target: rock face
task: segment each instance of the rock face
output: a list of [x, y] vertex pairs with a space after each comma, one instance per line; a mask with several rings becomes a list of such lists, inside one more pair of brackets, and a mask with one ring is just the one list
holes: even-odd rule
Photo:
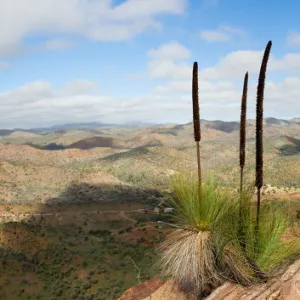
[[[250, 300], [300, 300], [300, 260], [298, 260], [287, 269], [279, 279], [274, 279], [264, 284], [254, 285], [250, 287], [244, 287], [237, 284], [230, 283], [226, 283], [215, 290], [211, 295], [206, 298], [206, 300]], [[196, 298], [181, 291], [177, 285], [172, 281], [170, 280], [159, 286], [156, 290], [149, 293], [143, 297], [129, 298], [124, 297], [126, 293], [126, 291], [120, 299], [123, 300], [169, 300], [173, 299], [180, 300], [196, 300]]]
[[298, 260], [286, 270], [284, 274], [278, 279], [274, 279], [264, 284], [257, 285], [245, 288], [238, 285], [234, 284], [227, 283], [215, 290], [210, 296], [205, 299], [209, 300], [215, 300], [219, 299], [230, 300], [234, 300], [238, 299], [249, 300], [255, 299], [260, 300], [296, 300], [300, 299], [300, 260]]
[[127, 290], [118, 300], [141, 300], [150, 295], [157, 290], [167, 282], [162, 280], [158, 278], [154, 278], [154, 279], [144, 282], [134, 287]]

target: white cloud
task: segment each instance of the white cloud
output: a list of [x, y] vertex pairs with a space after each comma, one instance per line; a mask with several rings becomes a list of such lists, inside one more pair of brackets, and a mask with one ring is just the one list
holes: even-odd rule
[[98, 87], [98, 83], [96, 82], [84, 79], [80, 79], [82, 80], [77, 80], [69, 82], [67, 84], [65, 88], [66, 93], [70, 95], [82, 95], [90, 92], [97, 87]]
[[171, 41], [167, 43], [160, 45], [157, 49], [153, 49], [149, 50], [147, 54], [151, 59], [158, 60], [181, 60], [189, 58], [191, 54], [189, 50], [184, 46], [177, 41]]
[[[176, 94], [180, 93], [185, 94], [189, 94], [191, 93], [192, 81], [190, 77], [190, 80], [174, 80], [170, 81], [166, 84], [157, 86], [154, 90], [154, 93], [159, 94]], [[208, 81], [200, 80], [199, 83], [199, 89], [201, 93], [206, 92], [208, 93], [224, 91], [231, 91], [235, 89], [235, 85], [231, 82], [226, 81], [222, 81], [215, 83]]]
[[125, 79], [131, 81], [138, 80], [144, 78], [145, 78], [145, 74], [143, 73], [134, 73], [126, 75]]
[[[149, 77], [153, 79], [163, 79], [167, 80], [182, 79], [191, 79], [192, 67], [192, 63], [189, 59], [191, 55], [190, 51], [183, 45], [176, 41], [172, 41], [159, 46], [158, 48], [149, 50], [148, 53], [149, 60], [147, 64]], [[225, 80], [238, 79], [242, 78], [247, 70], [251, 76], [257, 77], [262, 59], [263, 55], [263, 50], [241, 50], [228, 53], [218, 63], [213, 66], [201, 69], [201, 64], [199, 64], [199, 80], [210, 80], [214, 79]], [[290, 74], [300, 69], [300, 53], [288, 53], [280, 58], [275, 57], [271, 54], [270, 60], [268, 66], [268, 72], [283, 72]]]
[[[157, 87], [149, 94], [133, 97], [114, 97], [114, 95], [105, 95], [100, 92], [90, 93], [96, 84], [88, 80], [78, 80], [67, 84], [61, 88], [56, 87], [49, 83], [41, 81], [29, 83], [6, 92], [0, 94], [0, 108], [2, 115], [0, 122], [0, 127], [31, 127], [72, 122], [100, 121], [110, 123], [122, 123], [132, 121], [171, 122], [191, 122], [191, 81], [185, 80], [177, 80], [171, 81]], [[238, 120], [239, 118], [242, 87], [242, 82], [235, 84], [229, 81], [206, 81], [200, 80], [199, 86], [201, 109], [201, 117], [205, 119]], [[281, 118], [293, 118], [300, 110], [300, 92], [299, 88], [300, 82], [300, 77], [289, 77], [279, 82], [267, 81], [265, 92], [265, 117], [271, 116]], [[251, 82], [249, 86], [248, 109], [247, 116], [252, 119], [255, 114], [255, 105], [256, 83]]]
[[[31, 127], [71, 122], [99, 121], [113, 123], [121, 123], [130, 121], [175, 122], [187, 122], [191, 120], [191, 79], [192, 71], [191, 54], [189, 50], [178, 42], [172, 41], [148, 52], [148, 74], [151, 78], [160, 80], [158, 85], [150, 93], [129, 98], [103, 94], [96, 83], [87, 79], [80, 79], [67, 83], [61, 87], [54, 86], [48, 82], [42, 81], [32, 82], [0, 94], [0, 110], [2, 114], [0, 122], [0, 127]], [[250, 79], [248, 117], [254, 117], [255, 111], [255, 98], [257, 79], [263, 51], [237, 51], [229, 53], [215, 65], [209, 68], [200, 69], [199, 76], [199, 85], [201, 108], [201, 117], [207, 119], [238, 120], [239, 115], [243, 76], [246, 70], [250, 72], [250, 78], [255, 80], [255, 82]], [[280, 82], [272, 82], [272, 76], [268, 75], [265, 93], [265, 116], [270, 116], [284, 118], [296, 117], [296, 113], [300, 111], [300, 92], [299, 88], [300, 82], [299, 76], [292, 76], [290, 72], [300, 70], [300, 54], [295, 53], [285, 55], [281, 57], [271, 57], [268, 67], [268, 73], [281, 71], [289, 75]], [[133, 89], [136, 83], [132, 82]]]
[[[201, 118], [207, 119], [234, 120], [238, 120], [240, 112], [240, 105], [242, 90], [242, 80], [240, 84], [234, 84], [231, 82], [213, 81], [199, 81], [199, 94], [201, 110]], [[280, 82], [266, 81], [264, 112], [265, 117], [290, 118], [297, 117], [300, 110], [300, 91], [298, 87], [300, 84], [300, 78], [294, 77], [288, 77]], [[191, 107], [192, 98], [191, 97], [191, 82], [187, 81], [171, 81], [165, 85], [161, 85], [154, 89], [153, 93], [159, 97], [165, 97], [173, 100], [168, 104], [169, 108], [180, 105], [181, 112], [187, 121], [190, 121]], [[255, 105], [257, 82], [250, 83], [248, 91], [248, 101], [247, 118], [255, 118]]]
[[[44, 41], [44, 42], [28, 45], [21, 44], [20, 42], [4, 45], [3, 46], [0, 50], [0, 56], [5, 57], [11, 57], [22, 54], [33, 54], [39, 51], [55, 51], [64, 49], [69, 48], [75, 45], [73, 41], [61, 38], [52, 38], [54, 39], [49, 39]], [[1, 39], [0, 41], [0, 46], [1, 44]]]
[[155, 61], [151, 61], [148, 63], [148, 67], [149, 73], [151, 78], [156, 79], [180, 79], [189, 78], [191, 75], [191, 68], [188, 64], [184, 62], [180, 62], [178, 63], [170, 60], [170, 61], [166, 60], [166, 61], [153, 60]]
[[226, 33], [215, 30], [204, 30], [200, 32], [200, 37], [204, 40], [211, 42], [226, 42], [230, 40], [230, 36], [227, 34]]
[[40, 48], [47, 50], [58, 50], [67, 48], [71, 47], [75, 45], [74, 42], [65, 39], [59, 38], [54, 38], [56, 39], [51, 39], [46, 41], [45, 43], [41, 44]]
[[189, 58], [191, 54], [189, 50], [177, 41], [170, 41], [169, 43], [163, 44], [157, 48], [149, 50], [147, 54], [150, 59], [148, 63], [148, 70], [150, 77], [154, 79], [187, 78], [190, 76], [191, 72], [190, 66], [184, 61]]
[[[201, 113], [204, 118], [209, 119], [238, 120], [239, 116], [242, 82], [246, 71], [250, 72], [249, 100], [248, 116], [253, 118], [255, 115], [255, 104], [257, 79], [263, 55], [263, 50], [244, 50], [229, 53], [219, 61], [216, 65], [206, 68], [199, 69], [199, 86], [201, 106]], [[155, 104], [154, 98], [151, 101], [151, 106], [157, 105], [157, 110], [162, 109], [159, 105], [164, 102], [172, 110], [174, 118], [181, 116], [185, 121], [190, 121], [192, 62], [189, 62], [190, 57], [188, 49], [181, 45], [173, 48], [169, 45], [176, 45], [173, 41], [147, 53], [153, 53], [148, 63], [148, 70], [150, 78], [163, 80], [152, 90], [152, 97], [161, 99]], [[300, 79], [292, 73], [299, 74], [300, 66], [300, 53], [288, 53], [280, 57], [275, 57], [271, 55], [268, 67], [267, 81], [265, 95], [265, 106], [266, 116], [280, 117], [287, 118], [296, 117], [296, 113], [300, 111], [300, 93], [298, 87], [300, 83]], [[272, 75], [280, 72], [288, 76], [281, 83], [272, 82]], [[167, 55], [162, 49], [170, 49], [174, 50], [175, 48], [183, 51], [173, 51], [169, 50]], [[167, 59], [168, 56], [174, 59]], [[164, 56], [164, 60], [159, 59]], [[144, 104], [146, 110], [146, 101]], [[138, 107], [138, 103], [134, 104]]]
[[[206, 79], [215, 79], [219, 78], [228, 79], [235, 79], [242, 78], [247, 70], [251, 76], [257, 77], [262, 59], [263, 51], [256, 51], [250, 50], [248, 51], [238, 51], [232, 52], [227, 55], [216, 65], [212, 67], [207, 68], [200, 70], [199, 77]], [[278, 71], [288, 73], [295, 71], [299, 71], [300, 67], [300, 53], [289, 53], [280, 58], [276, 58], [271, 54], [270, 60], [268, 64], [268, 72], [273, 72]]]
[[287, 38], [287, 43], [290, 45], [300, 45], [300, 33], [298, 32], [290, 32]]
[[233, 39], [234, 38], [239, 38], [244, 36], [245, 34], [246, 33], [242, 30], [231, 26], [221, 26], [216, 29], [206, 30], [202, 30], [200, 33], [200, 38], [208, 42], [227, 42]]
[[289, 53], [285, 55], [280, 59], [277, 59], [273, 57], [271, 57], [270, 64], [270, 70], [273, 71], [285, 71], [287, 72], [296, 70], [299, 71], [300, 69], [300, 53]]
[[113, 5], [114, 0], [66, 0], [62, 1], [58, 0], [9, 0], [0, 0], [0, 22], [1, 28], [6, 28], [0, 32], [0, 54], [9, 54], [15, 52], [29, 35], [38, 34], [80, 35], [94, 40], [109, 41], [116, 41], [128, 39], [149, 29], [161, 27], [157, 16], [164, 14], [180, 14], [184, 12], [188, 0], [127, 0], [118, 5]]

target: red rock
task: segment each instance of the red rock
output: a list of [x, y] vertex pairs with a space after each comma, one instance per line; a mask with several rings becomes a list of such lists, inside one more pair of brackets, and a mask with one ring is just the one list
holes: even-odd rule
[[154, 279], [144, 282], [136, 286], [125, 291], [123, 295], [117, 300], [141, 300], [145, 298], [150, 295], [162, 286], [167, 281], [162, 280], [158, 278], [154, 278]]

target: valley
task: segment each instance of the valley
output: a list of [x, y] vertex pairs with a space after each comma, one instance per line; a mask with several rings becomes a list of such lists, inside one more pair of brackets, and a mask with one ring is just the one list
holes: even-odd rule
[[[25, 130], [1, 131], [0, 143], [0, 269], [0, 299], [50, 299], [115, 300], [127, 289], [141, 282], [158, 276], [157, 256], [159, 251], [159, 245], [169, 228], [165, 223], [172, 223], [172, 214], [165, 212], [169, 176], [178, 172], [187, 171], [196, 172], [197, 166], [191, 124], [172, 124], [153, 126], [71, 128], [39, 131]], [[288, 121], [271, 118], [265, 120], [265, 179], [263, 197], [290, 207], [291, 223], [291, 234], [299, 234], [297, 212], [300, 208], [300, 123], [298, 119]], [[213, 176], [220, 185], [236, 188], [239, 182], [238, 147], [238, 122], [204, 121], [201, 151], [204, 174], [206, 178]], [[247, 145], [245, 173], [247, 185], [254, 181], [254, 136], [255, 130], [254, 123], [250, 120], [247, 128]]]

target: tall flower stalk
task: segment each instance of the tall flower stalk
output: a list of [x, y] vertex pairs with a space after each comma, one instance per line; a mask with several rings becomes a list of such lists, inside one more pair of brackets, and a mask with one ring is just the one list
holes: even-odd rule
[[273, 42], [269, 41], [265, 49], [265, 50], [261, 66], [260, 71], [257, 89], [257, 93], [256, 116], [256, 180], [255, 184], [257, 189], [257, 203], [256, 226], [256, 230], [258, 235], [259, 227], [260, 210], [261, 196], [261, 189], [263, 185], [263, 109], [264, 91], [267, 65], [270, 54], [272, 43]]
[[245, 156], [246, 136], [246, 121], [247, 101], [248, 80], [248, 72], [246, 72], [244, 79], [243, 91], [242, 95], [241, 106], [240, 127], [240, 191], [242, 194], [243, 186], [243, 177], [245, 162]]
[[243, 222], [244, 224], [243, 215], [243, 211], [244, 207], [243, 202], [243, 184], [245, 160], [246, 137], [246, 120], [247, 102], [248, 80], [248, 72], [246, 72], [244, 79], [243, 91], [242, 95], [241, 104], [240, 127], [240, 151], [239, 155], [240, 161], [240, 187], [239, 210], [239, 232], [241, 239], [242, 243], [241, 244], [243, 248], [245, 248], [244, 237], [244, 233]]
[[198, 82], [198, 63], [194, 61], [193, 68], [192, 89], [193, 111], [193, 115], [194, 135], [194, 139], [196, 143], [197, 156], [198, 174], [198, 187], [199, 199], [201, 202], [202, 192], [202, 186], [201, 181], [202, 183], [201, 172], [200, 151], [200, 145], [201, 135], [200, 122], [199, 103]]

